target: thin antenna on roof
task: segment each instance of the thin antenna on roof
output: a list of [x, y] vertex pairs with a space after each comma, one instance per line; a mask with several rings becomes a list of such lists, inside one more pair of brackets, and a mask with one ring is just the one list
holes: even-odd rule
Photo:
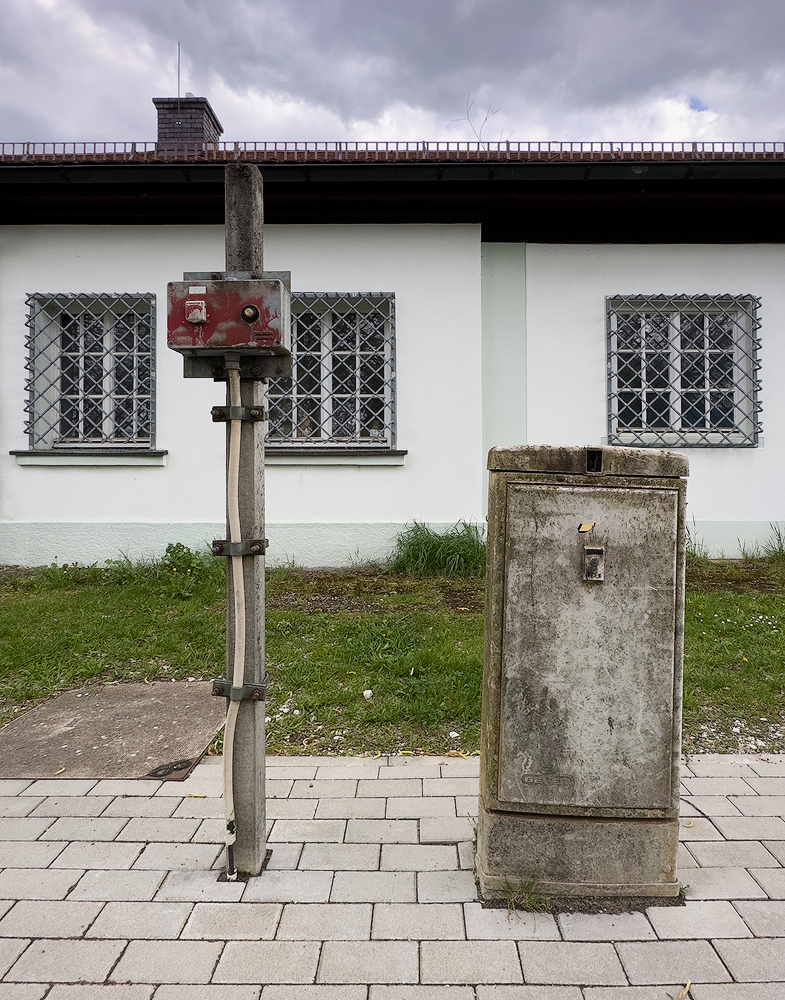
[[178, 100], [180, 99], [181, 83], [181, 44], [178, 40], [177, 47], [177, 94]]

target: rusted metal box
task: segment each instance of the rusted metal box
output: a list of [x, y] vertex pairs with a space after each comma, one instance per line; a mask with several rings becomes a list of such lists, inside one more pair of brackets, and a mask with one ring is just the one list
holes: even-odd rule
[[490, 482], [480, 798], [477, 867], [482, 894], [496, 896], [506, 883], [536, 883], [545, 894], [663, 896], [678, 894], [676, 872], [682, 671], [686, 459], [679, 454], [646, 449], [521, 447], [492, 449], [489, 456]]
[[288, 355], [291, 349], [290, 294], [284, 282], [277, 279], [253, 280], [198, 280], [168, 283], [168, 346], [181, 353], [192, 356], [218, 356], [230, 351], [246, 355]]

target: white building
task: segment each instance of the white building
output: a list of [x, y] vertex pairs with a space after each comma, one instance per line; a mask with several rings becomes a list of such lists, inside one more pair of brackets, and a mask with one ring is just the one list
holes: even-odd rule
[[199, 546], [224, 533], [224, 426], [211, 422], [210, 407], [224, 401], [223, 385], [183, 378], [181, 357], [166, 348], [166, 284], [186, 272], [223, 269], [223, 164], [238, 156], [258, 163], [265, 183], [265, 268], [291, 271], [297, 348], [293, 386], [270, 384], [266, 498], [270, 562], [333, 566], [386, 555], [402, 526], [415, 519], [437, 526], [484, 519], [485, 459], [489, 446], [521, 443], [666, 446], [685, 450], [690, 459], [690, 529], [713, 550], [731, 556], [770, 537], [773, 522], [785, 526], [785, 398], [785, 249], [781, 241], [785, 168], [783, 144], [760, 146], [557, 147], [375, 144], [221, 146], [219, 126], [206, 100], [181, 101], [181, 138], [168, 131], [174, 101], [159, 101], [158, 144], [0, 146], [0, 357], [0, 563], [35, 564], [157, 554], [172, 540]]

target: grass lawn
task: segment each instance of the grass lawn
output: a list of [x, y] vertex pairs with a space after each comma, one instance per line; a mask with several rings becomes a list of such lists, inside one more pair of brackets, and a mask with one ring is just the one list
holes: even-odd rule
[[[373, 753], [406, 750], [475, 752], [479, 746], [483, 584], [478, 578], [418, 578], [363, 569], [331, 574], [279, 569], [269, 574], [267, 600], [267, 659], [270, 678], [268, 748], [271, 753]], [[179, 549], [157, 566], [142, 568], [119, 563], [103, 568], [54, 568], [0, 573], [0, 722], [59, 690], [103, 680], [211, 678], [223, 673], [223, 566], [218, 562]], [[774, 558], [715, 563], [699, 559], [690, 561], [686, 621], [684, 744], [687, 751], [785, 750], [785, 560]]]

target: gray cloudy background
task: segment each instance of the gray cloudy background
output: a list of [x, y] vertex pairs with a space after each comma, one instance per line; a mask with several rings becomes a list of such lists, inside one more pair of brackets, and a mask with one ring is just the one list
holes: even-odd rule
[[0, 0], [0, 141], [154, 140], [156, 119], [151, 97], [176, 95], [176, 43], [182, 42], [182, 89], [209, 98], [224, 127], [226, 140], [423, 139], [472, 139], [472, 129], [464, 117], [470, 94], [474, 126], [479, 129], [487, 108], [499, 109], [484, 126], [483, 138], [523, 140], [780, 140], [785, 139], [785, 4], [780, 0], [545, 0], [137, 0]]

